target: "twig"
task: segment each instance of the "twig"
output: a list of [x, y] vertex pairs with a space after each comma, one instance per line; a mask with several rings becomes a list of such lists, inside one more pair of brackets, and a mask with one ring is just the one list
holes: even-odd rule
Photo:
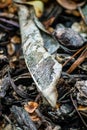
[[81, 7], [77, 6], [79, 7], [77, 7], [80, 14], [86, 25], [87, 25], [87, 23], [84, 15], [82, 11]]
[[57, 101], [61, 102], [61, 100], [62, 100], [71, 93], [74, 89], [73, 87], [69, 92], [66, 93]]
[[39, 94], [36, 96], [35, 101], [35, 102], [39, 102], [38, 101], [40, 98], [42, 94], [41, 93], [40, 91]]
[[79, 57], [71, 66], [67, 71], [68, 74], [69, 72], [69, 74], [75, 70], [85, 59], [87, 55], [87, 48], [86, 48]]
[[2, 116], [9, 124], [13, 124], [7, 115], [2, 114]]
[[8, 71], [9, 80], [11, 84], [11, 85], [16, 93], [23, 98], [28, 98], [29, 96], [27, 93], [23, 92], [22, 93], [19, 89], [18, 90], [16, 85], [15, 85], [13, 80], [12, 80], [10, 75]]
[[62, 65], [63, 67], [71, 60], [84, 49], [86, 46], [84, 46], [81, 48], [73, 55]]
[[8, 24], [12, 24], [11, 25], [16, 27], [19, 28], [19, 24], [15, 21], [11, 20], [8, 20], [4, 18], [0, 18], [0, 21]]
[[17, 20], [18, 19], [17, 16], [16, 16], [13, 14], [12, 13], [0, 12], [0, 17], [4, 18], [2, 17], [6, 18], [11, 19], [13, 19]]
[[81, 120], [87, 129], [87, 124], [86, 123], [79, 112], [75, 103], [73, 99], [72, 94], [70, 94], [70, 97], [74, 107], [75, 107], [76, 112], [77, 112]]

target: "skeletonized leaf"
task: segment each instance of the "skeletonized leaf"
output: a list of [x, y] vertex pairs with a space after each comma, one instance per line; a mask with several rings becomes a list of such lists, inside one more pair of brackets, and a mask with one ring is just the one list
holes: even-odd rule
[[22, 40], [22, 43], [23, 51], [25, 59], [26, 64], [31, 74], [31, 75], [37, 86], [37, 88], [47, 100], [51, 105], [53, 107], [57, 106], [56, 105], [58, 95], [57, 91], [56, 86], [60, 77], [62, 68], [62, 65], [58, 63], [54, 57], [48, 53], [44, 47], [44, 43], [40, 33], [33, 20], [32, 19], [31, 13], [32, 8], [29, 8], [23, 5], [20, 5], [19, 8], [19, 17]]
[[43, 38], [44, 44], [44, 46], [49, 53], [52, 54], [57, 51], [59, 47], [59, 43], [56, 39], [51, 36], [51, 34], [49, 34], [49, 33], [45, 28], [41, 22], [40, 22], [36, 16], [34, 16], [34, 21], [36, 25], [40, 30], [41, 34]]

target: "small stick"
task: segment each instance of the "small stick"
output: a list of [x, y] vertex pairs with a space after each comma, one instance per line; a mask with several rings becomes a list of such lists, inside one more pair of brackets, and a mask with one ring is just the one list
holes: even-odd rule
[[71, 60], [84, 49], [86, 46], [84, 46], [81, 48], [73, 55], [66, 61], [65, 62], [62, 66], [63, 67]]
[[69, 72], [69, 74], [75, 70], [85, 59], [87, 55], [87, 47], [82, 53], [79, 58], [75, 61], [67, 71], [68, 74]]
[[79, 112], [74, 101], [72, 97], [72, 94], [70, 94], [70, 97], [74, 107], [75, 107], [75, 109], [79, 116], [81, 120], [87, 129], [87, 124], [86, 123]]
[[79, 11], [83, 20], [84, 20], [84, 21], [87, 26], [87, 23], [84, 15], [83, 14], [81, 7], [78, 6], [77, 8]]

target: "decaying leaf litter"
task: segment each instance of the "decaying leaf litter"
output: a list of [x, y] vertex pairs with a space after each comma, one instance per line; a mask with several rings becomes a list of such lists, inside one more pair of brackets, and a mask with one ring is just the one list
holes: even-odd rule
[[36, 1], [17, 0], [11, 1], [12, 0], [0, 1], [0, 65], [0, 129], [3, 130], [72, 130], [87, 130], [87, 67], [87, 12], [87, 4], [86, 0], [82, 1], [78, 0], [64, 0], [50, 1], [48, 0]]

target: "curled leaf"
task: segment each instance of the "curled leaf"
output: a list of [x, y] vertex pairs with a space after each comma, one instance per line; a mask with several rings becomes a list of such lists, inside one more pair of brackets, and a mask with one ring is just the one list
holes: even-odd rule
[[48, 30], [46, 30], [44, 26], [35, 15], [34, 18], [34, 22], [39, 29], [44, 32], [48, 34], [49, 34]]
[[80, 105], [78, 108], [79, 111], [87, 111], [87, 107], [85, 106]]
[[30, 101], [30, 103], [29, 101], [27, 105], [24, 105], [24, 108], [30, 115], [31, 120], [35, 122], [39, 121], [40, 119], [35, 111], [38, 107], [38, 103]]
[[16, 35], [11, 38], [11, 43], [16, 44], [20, 44], [21, 40], [18, 36], [16, 36]]
[[33, 113], [38, 106], [39, 105], [35, 102], [28, 102], [28, 104], [24, 106], [25, 110], [30, 113]]
[[7, 50], [9, 55], [13, 55], [15, 52], [15, 47], [13, 43], [9, 43], [7, 46]]
[[0, 8], [4, 8], [8, 6], [8, 5], [12, 3], [12, 0], [3, 0], [5, 1], [1, 0], [0, 1]]
[[40, 119], [40, 117], [38, 117], [37, 113], [34, 112], [34, 113], [30, 115], [31, 120], [35, 122], [39, 121]]
[[81, 2], [79, 2], [79, 3], [72, 0], [57, 0], [58, 3], [63, 7], [70, 10], [74, 10], [79, 6], [80, 6], [84, 5], [85, 1]]

